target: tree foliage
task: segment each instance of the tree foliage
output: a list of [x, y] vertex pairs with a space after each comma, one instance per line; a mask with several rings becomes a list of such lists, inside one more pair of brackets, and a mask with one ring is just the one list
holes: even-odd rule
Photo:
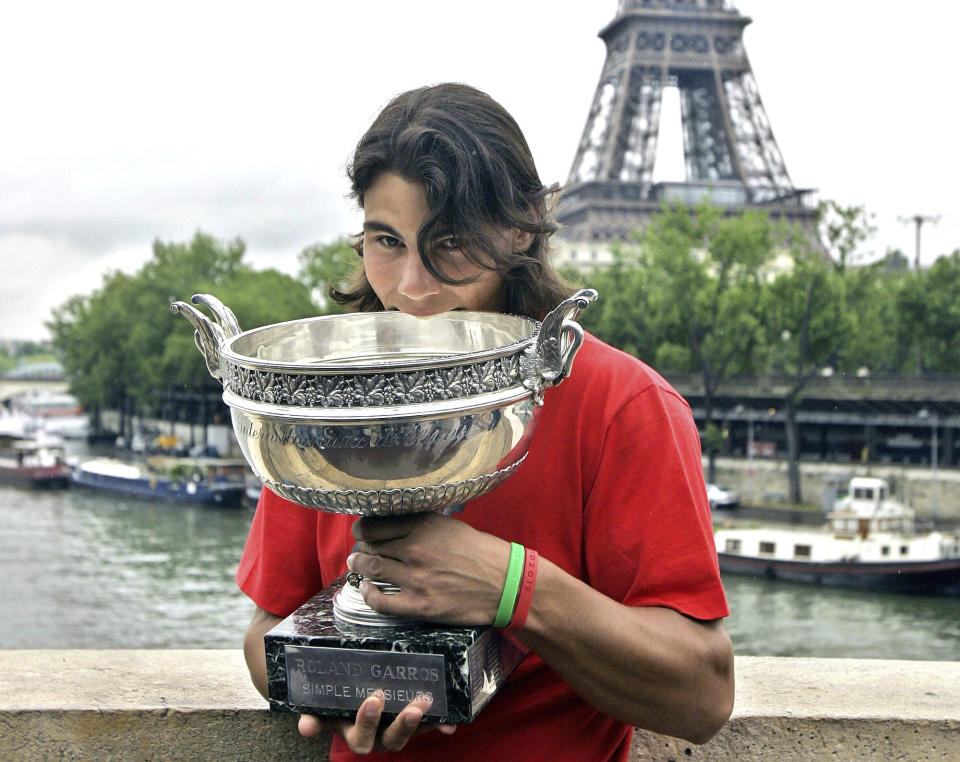
[[302, 250], [298, 257], [300, 267], [299, 277], [311, 290], [324, 313], [338, 312], [342, 309], [327, 296], [331, 286], [340, 290], [345, 289], [360, 265], [360, 259], [349, 238], [342, 237], [330, 243], [317, 243]]
[[842, 349], [849, 341], [854, 326], [846, 300], [846, 282], [841, 271], [830, 265], [816, 245], [797, 235], [791, 248], [794, 264], [793, 268], [775, 278], [764, 291], [760, 311], [765, 335], [766, 365], [773, 373], [787, 380], [784, 405], [790, 497], [793, 502], [801, 501], [799, 471], [799, 438], [796, 415], [805, 388], [811, 380], [827, 367], [837, 365]]
[[817, 229], [820, 242], [826, 249], [838, 269], [842, 271], [857, 263], [857, 249], [875, 233], [875, 228], [872, 222], [873, 216], [862, 206], [843, 206], [832, 200], [826, 200], [819, 203], [817, 209]]
[[[705, 202], [691, 210], [682, 205], [665, 210], [654, 218], [641, 237], [640, 245], [649, 267], [647, 279], [650, 322], [656, 326], [660, 342], [653, 357], [663, 370], [693, 372], [700, 377], [704, 393], [706, 426], [712, 425], [716, 397], [720, 384], [734, 373], [741, 373], [752, 367], [762, 334], [758, 314], [765, 268], [772, 256], [781, 232], [764, 214], [753, 212], [730, 216]], [[711, 439], [704, 442], [709, 458], [709, 478], [713, 481], [717, 442]]]
[[[732, 376], [778, 376], [786, 389], [784, 402], [793, 499], [800, 500], [797, 461], [798, 444], [795, 414], [810, 380], [819, 374], [960, 372], [960, 253], [960, 249], [921, 273], [911, 271], [901, 253], [893, 252], [874, 264], [862, 266], [860, 248], [873, 234], [870, 215], [863, 209], [826, 202], [820, 206], [818, 234], [781, 225], [754, 211], [730, 216], [704, 203], [692, 209], [679, 206], [658, 213], [634, 242], [619, 247], [612, 267], [591, 271], [580, 279], [600, 292], [600, 300], [581, 316], [584, 326], [608, 342], [642, 358], [667, 375], [696, 374], [700, 379], [705, 401], [704, 433], [719, 431], [714, 420], [715, 394], [722, 381]], [[703, 444], [711, 463], [720, 438], [704, 436]]]
[[[650, 270], [635, 247], [619, 245], [614, 248], [614, 262], [609, 266], [592, 272], [584, 283], [597, 290], [602, 297], [578, 318], [584, 327], [596, 335], [601, 336], [609, 343], [637, 357], [651, 357], [657, 348], [655, 332], [650, 324], [647, 281]], [[580, 280], [582, 276], [564, 273], [569, 279]]]
[[903, 363], [900, 370], [909, 373], [933, 372], [938, 373], [956, 373], [960, 367], [960, 301], [957, 297], [960, 287], [960, 249], [936, 260], [930, 268], [905, 275], [895, 295], [896, 329], [896, 346]]
[[304, 285], [274, 270], [254, 271], [244, 263], [245, 245], [238, 239], [222, 243], [199, 231], [189, 243], [153, 242], [152, 257], [135, 275], [113, 272], [104, 276], [101, 288], [91, 294], [74, 296], [55, 310], [48, 326], [56, 349], [71, 380], [71, 389], [87, 409], [122, 408], [128, 398], [148, 406], [170, 387], [195, 389], [215, 386], [193, 341], [193, 330], [187, 322], [170, 314], [169, 305], [174, 300], [188, 300], [193, 293], [212, 293], [234, 311], [242, 328], [314, 315], [316, 310]]

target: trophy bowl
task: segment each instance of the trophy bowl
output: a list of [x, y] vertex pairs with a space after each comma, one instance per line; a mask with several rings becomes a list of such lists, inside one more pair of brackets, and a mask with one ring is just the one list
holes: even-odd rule
[[302, 319], [241, 331], [233, 312], [212, 295], [195, 294], [190, 301], [210, 308], [215, 320], [185, 302], [173, 302], [171, 312], [184, 314], [194, 326], [196, 341], [212, 376], [221, 381], [238, 443], [253, 472], [271, 491], [301, 505], [334, 513], [380, 516], [443, 510], [466, 502], [496, 487], [519, 467], [527, 453], [546, 388], [567, 377], [584, 335], [574, 318], [597, 294], [585, 288], [554, 309], [542, 322], [500, 313], [455, 311], [419, 318], [396, 311], [343, 314]]

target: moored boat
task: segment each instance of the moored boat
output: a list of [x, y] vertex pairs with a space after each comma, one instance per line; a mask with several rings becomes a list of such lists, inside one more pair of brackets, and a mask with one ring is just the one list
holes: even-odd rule
[[56, 393], [38, 390], [27, 393], [22, 394], [12, 399], [11, 406], [15, 411], [29, 420], [32, 429], [65, 439], [84, 439], [90, 428], [89, 420], [75, 395], [64, 393]]
[[129, 463], [107, 458], [100, 458], [82, 462], [73, 469], [70, 480], [76, 486], [124, 494], [143, 498], [220, 505], [235, 505], [241, 502], [245, 488], [244, 475], [245, 463], [242, 459], [155, 457], [138, 464]]
[[917, 527], [914, 511], [891, 498], [888, 483], [880, 478], [856, 477], [851, 480], [849, 492], [827, 516], [828, 523], [821, 529], [780, 526], [721, 528], [714, 533], [721, 572], [746, 574], [806, 583], [902, 592], [960, 594], [960, 534], [921, 530]]
[[52, 488], [67, 487], [70, 471], [65, 461], [61, 440], [54, 439], [0, 434], [0, 481], [25, 486], [44, 488]]

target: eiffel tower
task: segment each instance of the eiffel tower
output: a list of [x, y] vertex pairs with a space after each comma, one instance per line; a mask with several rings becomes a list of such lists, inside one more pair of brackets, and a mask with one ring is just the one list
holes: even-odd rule
[[[610, 243], [627, 239], [667, 202], [697, 203], [704, 197], [733, 213], [748, 208], [761, 208], [775, 218], [788, 218], [812, 230], [815, 212], [805, 199], [810, 190], [794, 189], [770, 127], [742, 40], [743, 30], [752, 20], [740, 14], [729, 0], [620, 0], [616, 18], [599, 33], [606, 45], [606, 59], [572, 168], [555, 216], [563, 226], [558, 251], [558, 264], [591, 265], [611, 260]], [[686, 178], [684, 182], [653, 182], [663, 89], [670, 86], [679, 89]]]

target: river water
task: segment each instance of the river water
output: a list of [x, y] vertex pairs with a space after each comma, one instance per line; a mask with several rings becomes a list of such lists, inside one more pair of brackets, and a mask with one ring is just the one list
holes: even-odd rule
[[[34, 491], [0, 484], [0, 648], [238, 648], [254, 607], [234, 585], [233, 576], [252, 516], [251, 508], [209, 508], [122, 498], [80, 489]], [[727, 623], [737, 654], [759, 655], [954, 660], [960, 658], [960, 598], [927, 597], [825, 589], [732, 575], [724, 580], [732, 613]]]

